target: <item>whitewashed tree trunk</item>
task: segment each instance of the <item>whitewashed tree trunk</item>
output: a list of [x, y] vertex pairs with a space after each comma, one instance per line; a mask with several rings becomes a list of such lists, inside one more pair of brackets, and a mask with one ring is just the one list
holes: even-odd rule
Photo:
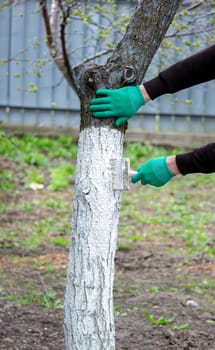
[[67, 350], [115, 350], [115, 336], [113, 310], [113, 294], [114, 264], [117, 236], [117, 229], [120, 201], [120, 192], [112, 190], [112, 176], [110, 159], [122, 157], [124, 135], [121, 131], [107, 127], [90, 127], [83, 130], [80, 135], [75, 191], [75, 196], [73, 204], [72, 233], [65, 301], [65, 337]]
[[65, 299], [65, 332], [66, 350], [115, 350], [115, 337], [113, 307], [113, 296], [114, 264], [121, 192], [112, 190], [111, 158], [122, 158], [125, 126], [117, 130], [113, 125], [113, 120], [95, 120], [89, 111], [89, 99], [94, 97], [96, 89], [106, 87], [113, 88], [140, 83], [168, 27], [172, 20], [181, 0], [145, 0], [140, 2], [131, 20], [123, 39], [119, 43], [105, 66], [81, 67], [73, 72], [73, 80], [78, 87], [81, 104], [81, 131], [79, 145], [74, 203], [73, 208], [72, 231]]
[[[65, 337], [67, 350], [115, 350], [113, 307], [113, 297], [114, 260], [117, 236], [117, 229], [120, 201], [120, 193], [112, 190], [112, 180], [110, 158], [122, 158], [124, 132], [127, 126], [116, 129], [113, 124], [113, 120], [95, 120], [89, 110], [89, 100], [95, 96], [95, 90], [99, 88], [117, 88], [128, 85], [140, 84], [149, 65], [165, 34], [182, 0], [142, 0], [138, 2], [125, 34], [104, 66], [88, 66], [82, 63], [72, 68], [67, 50], [65, 28], [71, 21], [67, 21], [70, 10], [71, 2], [51, 0], [51, 17], [49, 13], [48, 1], [40, 0], [41, 13], [43, 15], [47, 37], [47, 44], [54, 61], [70, 85], [79, 95], [81, 103], [81, 130], [77, 163], [76, 181], [72, 223], [72, 236], [69, 260], [65, 299]], [[59, 44], [57, 33], [60, 33], [61, 46]], [[68, 35], [68, 40], [72, 39]]]

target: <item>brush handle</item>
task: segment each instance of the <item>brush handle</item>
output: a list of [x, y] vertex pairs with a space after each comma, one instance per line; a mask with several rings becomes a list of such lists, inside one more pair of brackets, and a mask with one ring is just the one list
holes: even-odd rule
[[132, 176], [137, 174], [137, 171], [129, 170], [129, 174], [128, 172], [129, 177], [133, 177]]

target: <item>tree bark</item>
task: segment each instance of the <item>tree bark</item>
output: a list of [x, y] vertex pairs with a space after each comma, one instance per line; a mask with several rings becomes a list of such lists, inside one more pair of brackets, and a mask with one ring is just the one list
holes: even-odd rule
[[77, 160], [77, 167], [75, 191], [75, 197], [73, 203], [72, 236], [69, 260], [66, 292], [65, 297], [65, 329], [66, 349], [81, 350], [93, 349], [98, 350], [115, 350], [115, 339], [113, 308], [113, 296], [114, 260], [117, 237], [117, 230], [120, 202], [120, 192], [112, 190], [111, 158], [122, 157], [123, 141], [123, 133], [116, 129], [104, 127], [96, 127], [86, 128], [81, 131], [79, 142], [79, 150]]

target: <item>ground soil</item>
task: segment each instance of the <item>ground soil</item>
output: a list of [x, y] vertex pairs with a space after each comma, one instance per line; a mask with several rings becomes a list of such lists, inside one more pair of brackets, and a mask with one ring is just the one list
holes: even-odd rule
[[[206, 297], [201, 295], [195, 295], [195, 300], [186, 292], [178, 288], [174, 289], [178, 282], [176, 277], [178, 273], [186, 280], [186, 274], [192, 271], [193, 275], [215, 276], [215, 265], [208, 259], [204, 260], [204, 256], [199, 256], [198, 261], [193, 261], [193, 265], [188, 268], [181, 263], [183, 256], [174, 256], [163, 254], [161, 245], [148, 243], [143, 246], [138, 246], [128, 251], [118, 251], [116, 255], [116, 265], [115, 304], [120, 306], [121, 311], [115, 316], [116, 330], [116, 349], [121, 350], [125, 349], [132, 350], [180, 350], [184, 349], [215, 350], [215, 336], [214, 329], [215, 313]], [[0, 299], [0, 350], [64, 350], [63, 319], [63, 310], [51, 309], [37, 305], [21, 305], [14, 301], [7, 301]], [[11, 291], [16, 280], [21, 277], [23, 281], [23, 288], [19, 285], [19, 293], [25, 293], [24, 281], [31, 277], [38, 286], [44, 287], [43, 276], [43, 270], [38, 271], [27, 265], [24, 256], [17, 264], [12, 263], [9, 256], [15, 252], [9, 250], [7, 255], [5, 250], [1, 262], [5, 275], [11, 280], [6, 283]], [[58, 295], [63, 295], [63, 283], [65, 275], [65, 268], [67, 257], [67, 252], [61, 250], [47, 253], [47, 248], [38, 252], [38, 256], [34, 256], [34, 258], [55, 263], [57, 269], [47, 283], [55, 290]], [[162, 325], [153, 325], [145, 316], [143, 310], [147, 310], [155, 319], [162, 315], [174, 319], [173, 323], [177, 326], [188, 324], [188, 330], [179, 330]], [[147, 286], [153, 285], [166, 286], [163, 291], [151, 293], [146, 291]], [[189, 299], [195, 301], [199, 306], [187, 305]]]
[[[215, 306], [214, 291], [209, 293], [186, 288], [187, 282], [191, 280], [195, 281], [210, 280], [215, 278], [215, 265], [213, 259], [203, 254], [191, 256], [187, 265], [182, 242], [169, 235], [168, 243], [159, 236], [155, 239], [138, 242], [128, 249], [119, 249], [116, 254], [116, 268], [114, 294], [115, 309], [116, 345], [116, 350], [215, 350]], [[1, 285], [0, 290], [0, 350], [64, 350], [63, 319], [63, 310], [50, 308], [38, 305], [34, 300], [28, 305], [24, 305], [16, 300], [9, 300], [8, 295], [25, 295], [27, 282], [31, 281], [42, 292], [46, 289], [52, 289], [58, 298], [63, 300], [68, 250], [67, 248], [52, 246], [47, 244], [31, 251], [22, 250], [19, 245], [17, 248], [8, 241], [3, 241], [0, 246]], [[2, 217], [2, 226], [10, 224], [13, 228], [13, 223], [20, 220], [20, 211], [14, 209], [5, 213]], [[51, 214], [40, 210], [28, 213], [33, 220]], [[38, 199], [39, 193], [30, 190], [25, 192], [26, 199], [34, 197]], [[1, 198], [4, 203], [11, 200], [9, 193], [4, 191]], [[54, 270], [48, 272], [45, 267], [47, 263], [54, 265]], [[146, 311], [153, 317], [154, 322], [146, 317]], [[26, 213], [22, 212], [22, 220], [26, 220]], [[167, 324], [162, 324], [162, 318], [168, 320]], [[24, 195], [21, 191], [17, 194], [17, 198]], [[40, 196], [51, 195], [43, 191]], [[67, 196], [73, 195], [67, 191]], [[211, 226], [211, 232], [215, 229]]]

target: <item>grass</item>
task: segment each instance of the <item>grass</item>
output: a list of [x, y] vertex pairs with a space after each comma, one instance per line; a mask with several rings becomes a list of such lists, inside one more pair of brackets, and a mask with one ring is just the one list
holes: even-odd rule
[[63, 309], [63, 301], [57, 298], [55, 293], [50, 289], [47, 290], [43, 292], [38, 291], [34, 289], [32, 291], [31, 288], [26, 288], [29, 289], [25, 294], [26, 295], [8, 294], [4, 299], [8, 301], [15, 301], [20, 305], [30, 305], [34, 303], [35, 304], [46, 307], [52, 309]]
[[[6, 204], [1, 203], [0, 210], [3, 215], [16, 208], [20, 212], [33, 213], [39, 209], [46, 211], [50, 209], [50, 217], [35, 221], [28, 220], [27, 227], [20, 219], [15, 228], [11, 230], [11, 225], [5, 225], [2, 234], [2, 238], [9, 241], [16, 237], [22, 237], [22, 230], [24, 226], [26, 234], [23, 238], [22, 245], [28, 249], [35, 249], [44, 243], [47, 238], [53, 245], [68, 246], [68, 241], [70, 226], [71, 206], [65, 208], [65, 200], [60, 193], [65, 190], [71, 189], [71, 181], [74, 181], [75, 173], [75, 161], [77, 153], [77, 146], [70, 137], [65, 136], [54, 139], [43, 137], [28, 136], [20, 137], [10, 137], [1, 132], [1, 145], [0, 154], [8, 163], [9, 169], [2, 169], [0, 175], [0, 190], [17, 194], [18, 198], [17, 182], [23, 184], [27, 192], [31, 183], [42, 183], [49, 192], [49, 197], [34, 199], [24, 198], [18, 202], [14, 200]], [[207, 196], [214, 196], [210, 189], [214, 188], [215, 180], [213, 174], [209, 175], [198, 174], [173, 179], [168, 185], [158, 189], [150, 186], [140, 186], [132, 185], [131, 191], [124, 192], [120, 215], [118, 249], [129, 250], [137, 243], [155, 237], [160, 234], [164, 236], [170, 234], [178, 237], [185, 243], [187, 254], [206, 253], [214, 256], [215, 251], [211, 243], [211, 239], [207, 233], [207, 227], [214, 223], [214, 208], [211, 208], [211, 202]], [[125, 149], [125, 156], [130, 158], [132, 168], [136, 168], [151, 158], [168, 154], [173, 154], [183, 152], [183, 150], [175, 149], [167, 150], [163, 147], [143, 146], [139, 144], [128, 144]], [[206, 185], [209, 190], [206, 197], [204, 189]], [[19, 241], [15, 239], [14, 245], [19, 245]], [[62, 238], [59, 234], [66, 236]]]
[[[67, 251], [70, 243], [70, 225], [72, 208], [73, 186], [75, 175], [75, 165], [77, 150], [77, 146], [70, 137], [61, 137], [54, 139], [33, 136], [11, 137], [1, 134], [0, 156], [5, 167], [0, 173], [0, 211], [1, 217], [0, 240], [0, 248], [18, 249], [17, 262], [22, 255], [48, 247], [54, 251], [60, 249]], [[184, 264], [189, 266], [191, 257], [203, 254], [211, 258], [215, 256], [215, 251], [212, 238], [210, 234], [210, 228], [214, 223], [214, 197], [215, 179], [214, 174], [199, 175], [177, 176], [166, 186], [159, 188], [149, 186], [131, 185], [131, 190], [123, 192], [121, 209], [120, 213], [118, 249], [128, 251], [147, 241], [163, 242], [165, 244], [175, 240], [179, 242], [179, 248], [171, 247], [167, 244], [165, 251], [177, 255], [182, 247], [185, 254]], [[149, 159], [158, 156], [183, 152], [183, 148], [167, 150], [163, 147], [143, 146], [139, 144], [130, 144], [125, 147], [125, 156], [130, 158], [132, 168], [135, 169]], [[195, 294], [208, 294], [215, 285], [211, 279], [206, 278], [202, 280], [188, 279], [186, 283], [180, 280], [178, 286], [172, 286], [152, 285], [145, 288], [148, 293], [157, 293], [165, 291], [174, 292], [177, 287]], [[48, 307], [57, 307], [58, 300], [51, 290], [44, 292], [29, 289], [26, 295], [9, 294], [8, 298], [15, 298], [20, 304], [36, 302]], [[29, 265], [52, 272], [57, 268], [49, 261], [37, 264], [29, 259]], [[142, 290], [138, 284], [132, 284], [124, 290], [120, 289], [119, 297], [123, 294], [138, 294]], [[165, 325], [174, 327], [174, 322], [161, 317], [154, 319], [147, 314], [149, 321], [157, 324], [168, 323]], [[126, 315], [136, 311], [131, 308], [121, 310], [121, 306], [116, 306], [114, 311], [120, 315]], [[29, 187], [31, 183], [39, 183], [44, 185], [44, 190], [32, 192]], [[4, 276], [4, 272], [0, 272], [0, 276]]]
[[[45, 137], [41, 138], [33, 136], [15, 137], [9, 137], [1, 132], [0, 139], [1, 145], [0, 152], [0, 156], [16, 163], [19, 169], [19, 177], [23, 180], [25, 188], [29, 188], [29, 184], [33, 182], [36, 183], [44, 183], [52, 190], [61, 190], [69, 187], [69, 181], [75, 174], [75, 170], [74, 165], [70, 163], [76, 158], [77, 152], [77, 146], [70, 137], [60, 137], [57, 139], [50, 139]], [[13, 174], [3, 169], [0, 173], [0, 190], [11, 190], [15, 185], [13, 179]], [[44, 173], [44, 169], [48, 169], [48, 176]]]
[[215, 288], [215, 281], [209, 278], [205, 278], [202, 280], [200, 280], [193, 276], [192, 276], [188, 278], [188, 282], [184, 285], [184, 288], [188, 291], [197, 294], [204, 294], [207, 290]]
[[116, 317], [125, 317], [129, 315], [134, 313], [139, 312], [139, 311], [138, 307], [135, 306], [131, 308], [122, 308], [122, 306], [118, 304], [115, 304], [114, 307], [114, 313]]
[[189, 326], [187, 323], [179, 325], [177, 325], [174, 323], [172, 322], [176, 319], [173, 317], [167, 318], [162, 315], [156, 318], [153, 317], [148, 311], [144, 311], [144, 314], [148, 321], [153, 325], [165, 326], [172, 329], [177, 330], [186, 330], [190, 327]]
[[[132, 244], [132, 241], [139, 241], [150, 238], [159, 234], [167, 234], [175, 235], [185, 242], [187, 254], [206, 253], [211, 255], [215, 254], [211, 239], [208, 235], [207, 228], [214, 223], [214, 205], [212, 204], [213, 190], [215, 182], [214, 174], [199, 174], [174, 178], [168, 185], [158, 189], [148, 186], [140, 187], [137, 192], [124, 192], [123, 197], [122, 206], [120, 214], [121, 220], [119, 228], [120, 235], [123, 237], [124, 242]], [[142, 227], [142, 232], [137, 233], [135, 229], [138, 224]], [[150, 155], [157, 155], [157, 149], [153, 153], [150, 147]], [[129, 219], [130, 226], [128, 231], [125, 224]], [[140, 163], [145, 161], [141, 157]], [[209, 191], [205, 192], [205, 185]], [[177, 154], [181, 151], [177, 149]], [[147, 231], [143, 229], [147, 226]], [[161, 154], [164, 154], [162, 149]]]
[[184, 278], [185, 277], [181, 276], [181, 282], [179, 277], [177, 283], [175, 286], [158, 285], [152, 285], [146, 288], [147, 292], [152, 293], [168, 292], [173, 293], [180, 291], [182, 292], [185, 291], [194, 295], [201, 295], [206, 294], [208, 290], [213, 290], [215, 286], [215, 284], [214, 280], [210, 278], [206, 278], [200, 279], [196, 276], [186, 276], [186, 281], [185, 283]]

